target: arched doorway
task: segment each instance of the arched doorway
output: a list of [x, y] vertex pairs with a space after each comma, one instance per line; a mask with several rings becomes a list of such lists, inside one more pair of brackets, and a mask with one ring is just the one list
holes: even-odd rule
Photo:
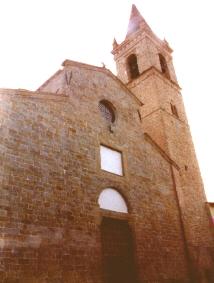
[[111, 188], [107, 188], [101, 192], [98, 202], [101, 207], [99, 208], [111, 211], [111, 213], [107, 213], [103, 212], [103, 215], [101, 225], [101, 240], [102, 244], [103, 266], [103, 271], [104, 283], [137, 283], [136, 276], [134, 253], [134, 248], [132, 234], [129, 224], [127, 220], [126, 215], [128, 216], [128, 209], [125, 201], [123, 197], [115, 190]]

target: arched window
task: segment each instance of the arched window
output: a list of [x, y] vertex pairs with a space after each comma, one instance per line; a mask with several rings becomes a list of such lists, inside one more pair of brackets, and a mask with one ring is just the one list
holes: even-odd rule
[[159, 54], [159, 57], [161, 69], [163, 74], [164, 74], [169, 78], [170, 78], [169, 73], [168, 67], [167, 64], [165, 57], [161, 54]]
[[105, 188], [101, 193], [98, 200], [98, 203], [100, 207], [101, 208], [117, 212], [128, 213], [128, 209], [126, 203], [124, 199], [120, 193], [114, 189], [110, 188]]
[[115, 113], [113, 109], [113, 107], [111, 103], [105, 100], [102, 100], [100, 101], [98, 106], [101, 114], [104, 119], [110, 124], [114, 122], [115, 120]]
[[139, 72], [137, 60], [137, 56], [135, 54], [131, 54], [127, 59], [127, 64], [130, 78], [133, 79], [138, 77], [140, 73]]

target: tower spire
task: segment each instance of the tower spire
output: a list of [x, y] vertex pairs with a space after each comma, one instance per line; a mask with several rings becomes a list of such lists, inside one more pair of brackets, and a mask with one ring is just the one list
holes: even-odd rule
[[136, 6], [133, 3], [132, 8], [127, 31], [126, 38], [128, 37], [137, 31], [143, 26], [146, 26], [147, 28], [147, 29], [151, 30], [150, 28], [143, 17], [140, 13]]

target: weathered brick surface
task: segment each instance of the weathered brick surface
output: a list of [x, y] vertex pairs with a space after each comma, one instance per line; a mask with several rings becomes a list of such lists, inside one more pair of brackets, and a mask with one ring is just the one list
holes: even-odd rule
[[[48, 282], [102, 282], [102, 251], [100, 226], [102, 214], [97, 202], [100, 192], [106, 187], [115, 187], [126, 197], [130, 212], [129, 224], [133, 232], [138, 275], [142, 279], [157, 281], [161, 276], [166, 279], [188, 277], [183, 239], [170, 169], [172, 165], [163, 157], [154, 145], [145, 140], [142, 126], [137, 111], [141, 105], [108, 71], [70, 63], [59, 75], [63, 77], [67, 71], [72, 71], [72, 82], [66, 90], [67, 95], [34, 93], [22, 91], [1, 91], [2, 134], [1, 139], [3, 175], [1, 186], [1, 195], [6, 197], [2, 201], [1, 220], [2, 226], [1, 231], [2, 265], [1, 278], [2, 282]], [[102, 143], [122, 151], [124, 160], [125, 176], [121, 177], [101, 170], [100, 166], [99, 145]], [[99, 111], [98, 102], [105, 97], [115, 106], [117, 117], [112, 133]], [[62, 89], [66, 87], [65, 83], [61, 85]], [[53, 79], [52, 92], [55, 83]]]
[[[210, 226], [210, 221], [206, 207], [206, 199], [198, 165], [183, 103], [172, 62], [171, 49], [166, 41], [162, 41], [156, 37], [145, 21], [134, 6], [133, 6], [130, 21], [137, 31], [132, 34], [122, 43], [114, 48], [113, 52], [117, 66], [118, 76], [137, 97], [141, 100], [144, 105], [141, 109], [142, 123], [143, 128], [164, 152], [179, 166], [179, 172], [172, 167], [172, 174], [177, 201], [180, 213], [180, 219], [184, 237], [186, 244], [186, 249], [193, 277], [200, 278], [199, 281], [213, 282], [210, 277], [214, 270], [213, 239], [213, 232]], [[134, 79], [130, 79], [127, 62], [127, 59], [130, 54], [135, 54], [137, 58], [138, 67], [140, 75]], [[161, 63], [159, 57], [159, 53], [165, 58], [169, 73], [169, 77], [162, 72]], [[176, 107], [178, 113], [177, 117], [172, 111], [172, 106]]]

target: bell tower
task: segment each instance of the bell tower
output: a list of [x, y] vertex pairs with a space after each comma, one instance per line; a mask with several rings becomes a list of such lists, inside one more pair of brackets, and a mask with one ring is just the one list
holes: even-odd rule
[[[150, 134], [159, 144], [159, 145], [169, 153], [169, 149], [166, 143], [165, 130], [165, 126], [163, 126], [162, 116], [167, 114], [174, 118], [173, 121], [181, 121], [187, 125], [187, 121], [182, 99], [173, 64], [172, 57], [172, 50], [166, 40], [160, 40], [153, 32], [134, 4], [132, 8], [125, 40], [120, 45], [114, 40], [112, 53], [116, 62], [118, 77], [143, 103], [142, 114], [144, 130]], [[157, 125], [159, 129], [157, 132]]]
[[166, 40], [163, 41], [158, 38], [153, 32], [137, 9], [135, 5], [133, 5], [132, 8], [125, 40], [121, 44], [117, 44], [116, 40], [114, 40], [112, 53], [114, 54], [117, 68], [118, 76], [122, 81], [126, 84], [133, 80], [132, 71], [132, 66], [134, 65], [134, 61], [130, 62], [131, 60], [131, 56], [135, 56], [137, 61], [135, 63], [138, 67], [139, 75], [143, 73], [152, 67], [154, 67], [161, 72], [167, 77], [173, 81], [177, 83], [175, 72], [173, 67], [171, 54], [172, 50], [169, 46]]
[[143, 131], [148, 134], [153, 141], [178, 165], [179, 171], [171, 167], [173, 181], [184, 237], [188, 251], [190, 263], [192, 269], [193, 277], [202, 277], [207, 270], [214, 270], [214, 263], [212, 257], [214, 257], [214, 252], [213, 231], [211, 231], [206, 205], [206, 198], [204, 192], [203, 185], [187, 119], [180, 89], [176, 76], [173, 64], [172, 55], [172, 50], [166, 40], [161, 40], [156, 36], [138, 10], [134, 4], [132, 8], [128, 26], [128, 30], [124, 41], [119, 44], [114, 39], [112, 52], [116, 63], [118, 78], [142, 101], [141, 116]]

